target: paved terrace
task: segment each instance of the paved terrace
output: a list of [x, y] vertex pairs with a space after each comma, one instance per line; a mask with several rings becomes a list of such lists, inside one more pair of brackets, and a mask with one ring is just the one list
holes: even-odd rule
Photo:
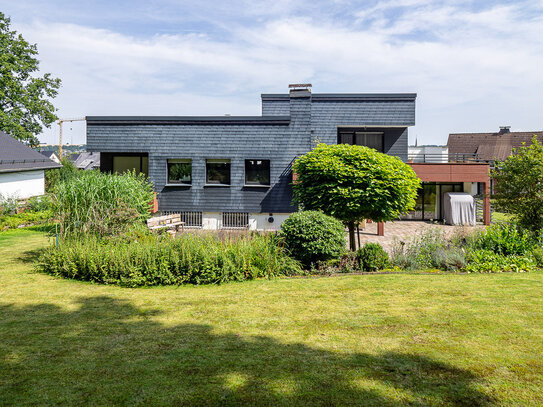
[[[455, 231], [462, 230], [468, 233], [477, 229], [486, 227], [482, 225], [472, 226], [453, 226], [428, 222], [422, 221], [396, 221], [385, 223], [385, 236], [377, 236], [377, 223], [367, 223], [364, 229], [360, 228], [360, 241], [361, 245], [371, 242], [376, 242], [382, 245], [384, 249], [390, 252], [394, 240], [406, 241], [411, 239], [415, 235], [428, 230], [441, 230], [447, 236], [451, 236]], [[355, 230], [355, 239], [357, 239], [356, 234]]]

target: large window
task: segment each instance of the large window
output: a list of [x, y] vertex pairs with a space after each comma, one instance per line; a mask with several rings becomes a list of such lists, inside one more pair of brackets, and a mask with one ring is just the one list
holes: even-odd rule
[[384, 132], [377, 132], [361, 131], [342, 129], [339, 134], [339, 143], [343, 144], [347, 144], [364, 146], [372, 148], [380, 152], [384, 152], [384, 141], [383, 143], [384, 136]]
[[213, 185], [230, 185], [230, 167], [231, 167], [229, 159], [206, 159], [206, 184]]
[[270, 160], [254, 160], [250, 159], [245, 161], [245, 185], [252, 186], [270, 186]]
[[137, 173], [142, 173], [148, 176], [148, 156], [144, 155], [113, 155], [112, 160], [112, 168], [113, 172], [120, 174], [129, 171], [134, 171]]
[[191, 178], [192, 174], [192, 167], [190, 159], [168, 159], [167, 163], [168, 175], [168, 184], [190, 185], [192, 180]]

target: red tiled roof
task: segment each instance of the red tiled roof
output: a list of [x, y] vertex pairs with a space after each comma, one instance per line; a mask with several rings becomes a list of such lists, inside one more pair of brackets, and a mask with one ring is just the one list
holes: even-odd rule
[[543, 131], [535, 131], [533, 132], [522, 132], [494, 133], [457, 133], [449, 134], [448, 143], [449, 157], [451, 160], [455, 158], [457, 154], [477, 154], [480, 159], [491, 161], [494, 160], [505, 160], [512, 152], [512, 150], [521, 147], [525, 142], [528, 146], [535, 134], [539, 142], [543, 143]]

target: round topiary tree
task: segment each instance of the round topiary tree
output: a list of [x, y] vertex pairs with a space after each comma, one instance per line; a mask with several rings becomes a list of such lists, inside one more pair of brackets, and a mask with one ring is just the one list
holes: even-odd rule
[[335, 218], [326, 215], [319, 211], [301, 211], [293, 214], [282, 223], [280, 235], [283, 239], [286, 247], [291, 255], [307, 267], [316, 262], [339, 257], [344, 252], [346, 240], [345, 232], [343, 224]]
[[344, 144], [333, 145], [319, 144], [315, 149], [297, 159], [293, 166], [293, 170], [298, 176], [293, 184], [294, 198], [305, 210], [319, 210], [344, 222], [349, 228], [351, 249], [355, 251], [354, 232], [355, 223], [367, 218], [377, 222], [396, 219], [401, 214], [413, 209], [420, 184], [420, 180], [410, 166], [402, 162], [399, 158], [380, 153], [369, 147]]

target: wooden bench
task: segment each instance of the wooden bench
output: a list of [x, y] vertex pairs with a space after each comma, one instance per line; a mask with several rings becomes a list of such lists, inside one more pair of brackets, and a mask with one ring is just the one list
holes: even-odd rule
[[175, 230], [177, 233], [181, 225], [182, 230], [185, 222], [181, 221], [181, 214], [174, 214], [172, 215], [167, 215], [163, 216], [153, 217], [147, 220], [147, 225], [150, 230], [157, 230], [162, 229]]

